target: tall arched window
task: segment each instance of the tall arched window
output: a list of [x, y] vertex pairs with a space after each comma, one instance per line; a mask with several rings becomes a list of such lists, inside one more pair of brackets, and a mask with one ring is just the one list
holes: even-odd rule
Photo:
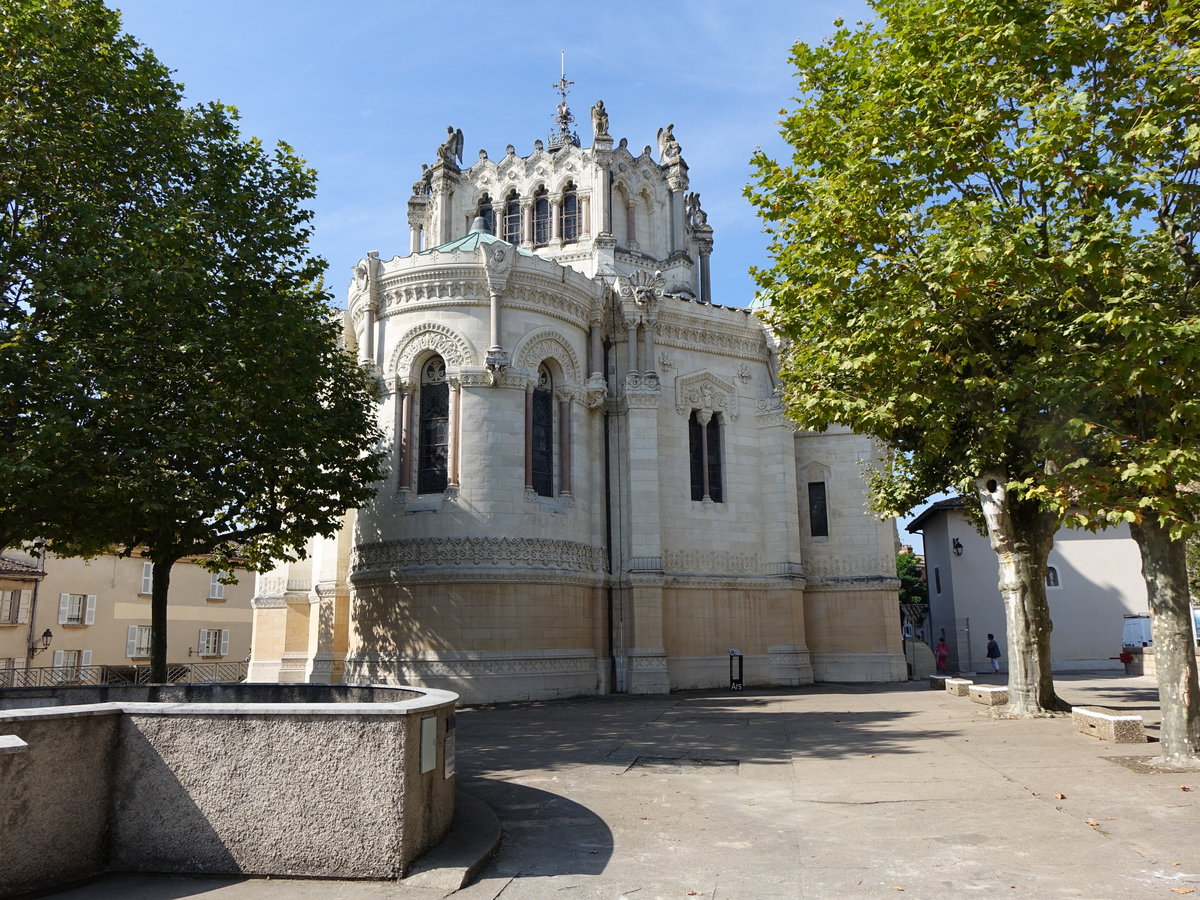
[[564, 243], [578, 241], [581, 221], [579, 200], [574, 183], [568, 183], [563, 193], [561, 212], [561, 235]]
[[546, 365], [542, 364], [538, 370], [538, 382], [533, 392], [531, 425], [532, 433], [532, 486], [539, 496], [553, 497], [554, 464], [553, 391], [553, 384], [550, 372]]
[[541, 187], [534, 195], [534, 246], [547, 246], [551, 236], [551, 216], [549, 199], [545, 188]]
[[441, 357], [435, 356], [427, 361], [422, 369], [420, 393], [419, 441], [418, 460], [418, 493], [435, 493], [445, 491], [448, 482], [449, 416], [449, 387], [446, 376], [445, 362]]
[[691, 498], [696, 501], [707, 500], [714, 502], [723, 502], [723, 488], [721, 454], [721, 434], [718, 414], [710, 413], [706, 421], [702, 421], [701, 411], [693, 410], [689, 418], [689, 445], [691, 488]]
[[480, 199], [476, 215], [484, 220], [484, 226], [486, 231], [491, 234], [496, 234], [496, 224], [494, 207], [492, 202], [488, 193], [484, 193]]
[[521, 206], [518, 193], [514, 190], [509, 193], [505, 203], [503, 225], [503, 239], [512, 245], [519, 245], [521, 241]]

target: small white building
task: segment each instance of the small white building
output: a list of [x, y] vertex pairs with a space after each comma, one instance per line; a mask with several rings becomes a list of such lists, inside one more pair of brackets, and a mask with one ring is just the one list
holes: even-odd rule
[[[1139, 552], [1126, 524], [1097, 533], [1065, 528], [1058, 532], [1048, 559], [1047, 596], [1054, 628], [1051, 641], [1052, 665], [1055, 671], [1120, 669], [1123, 616], [1147, 614], [1148, 608]], [[988, 670], [986, 654], [987, 634], [994, 633], [1002, 651], [1001, 664], [1005, 669], [1007, 657], [1005, 614], [1000, 594], [997, 557], [989, 542], [966, 517], [961, 497], [953, 497], [934, 503], [907, 526], [909, 533], [923, 533], [929, 593], [931, 643], [943, 633], [950, 648], [950, 671], [981, 672]]]

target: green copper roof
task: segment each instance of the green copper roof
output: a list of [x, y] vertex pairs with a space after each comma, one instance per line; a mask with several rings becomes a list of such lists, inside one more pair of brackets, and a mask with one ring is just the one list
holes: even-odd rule
[[[466, 235], [438, 246], [421, 251], [416, 255], [426, 255], [434, 252], [475, 251], [481, 244], [508, 243], [485, 229], [482, 217], [476, 217], [472, 223], [472, 227]], [[514, 248], [520, 254], [530, 257], [534, 257], [535, 253], [519, 248]]]

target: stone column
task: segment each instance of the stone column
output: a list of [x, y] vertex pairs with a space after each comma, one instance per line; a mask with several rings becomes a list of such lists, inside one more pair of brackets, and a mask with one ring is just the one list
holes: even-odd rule
[[657, 365], [654, 338], [654, 322], [646, 322], [643, 326], [643, 338], [646, 356], [641, 371], [651, 373], [656, 372]]
[[533, 208], [532, 201], [523, 199], [521, 203], [522, 247], [527, 249], [532, 248], [533, 242]]
[[526, 388], [525, 399], [525, 424], [524, 437], [525, 451], [524, 455], [525, 489], [527, 494], [534, 490], [533, 481], [533, 463], [532, 459], [533, 447], [533, 383]]
[[628, 372], [635, 373], [640, 371], [638, 360], [638, 348], [637, 327], [637, 323], [629, 323], [627, 327], [628, 361]]
[[700, 426], [701, 448], [702, 492], [702, 500], [711, 502], [710, 489], [710, 478], [708, 462], [708, 432], [707, 425], [713, 414], [712, 409], [701, 409], [696, 411], [696, 419]]
[[711, 304], [712, 300], [711, 293], [710, 256], [713, 248], [712, 227], [705, 225], [696, 227], [696, 236], [699, 248], [700, 264], [699, 270], [700, 280], [700, 299], [702, 303]]
[[560, 493], [569, 495], [571, 491], [571, 401], [568, 397], [559, 400], [560, 473], [559, 486]]
[[591, 322], [589, 328], [589, 378], [603, 377], [603, 354], [601, 338], [601, 327], [599, 322]]
[[551, 230], [550, 243], [557, 245], [561, 245], [562, 239], [561, 221], [562, 205], [561, 195], [555, 195], [550, 202]]
[[580, 205], [580, 237], [586, 237], [591, 235], [591, 210], [590, 195], [585, 194], [578, 197], [578, 201]]
[[627, 244], [631, 249], [636, 248], [637, 244], [635, 200], [631, 199], [626, 202], [627, 240]]
[[460, 419], [461, 383], [457, 377], [450, 381], [448, 412], [449, 426], [447, 473], [448, 488], [459, 488], [459, 453], [461, 424]]
[[398, 419], [396, 428], [398, 464], [398, 482], [397, 486], [400, 491], [411, 491], [411, 450], [412, 446], [411, 435], [412, 407], [413, 389], [409, 386], [405, 385], [400, 388], [400, 402], [398, 406]]

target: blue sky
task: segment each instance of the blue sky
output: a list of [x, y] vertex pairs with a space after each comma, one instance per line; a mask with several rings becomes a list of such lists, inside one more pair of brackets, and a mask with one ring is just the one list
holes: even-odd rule
[[716, 238], [713, 256], [714, 302], [744, 307], [753, 297], [749, 266], [769, 264], [760, 223], [740, 193], [750, 177], [749, 159], [758, 145], [778, 156], [786, 149], [778, 135], [779, 114], [795, 94], [797, 82], [787, 56], [794, 41], [820, 42], [839, 15], [852, 23], [867, 16], [866, 3], [817, 0], [761, 0], [749, 6], [727, 2], [565, 4], [562, 0], [507, 3], [332, 2], [320, 0], [107, 0], [122, 12], [125, 30], [151, 48], [185, 86], [189, 102], [220, 100], [239, 109], [243, 132], [270, 143], [284, 139], [319, 172], [313, 249], [330, 263], [328, 281], [336, 299], [342, 302], [351, 266], [370, 249], [386, 257], [407, 253], [406, 203], [423, 162], [430, 163], [448, 125], [463, 129], [467, 164], [483, 149], [497, 159], [510, 142], [524, 155], [550, 130], [562, 49], [566, 51], [567, 77], [575, 82], [568, 98], [585, 147], [592, 140], [588, 109], [600, 97], [610, 112], [610, 131], [636, 149], [655, 144], [657, 129], [672, 122], [690, 168], [691, 189], [700, 193]]

